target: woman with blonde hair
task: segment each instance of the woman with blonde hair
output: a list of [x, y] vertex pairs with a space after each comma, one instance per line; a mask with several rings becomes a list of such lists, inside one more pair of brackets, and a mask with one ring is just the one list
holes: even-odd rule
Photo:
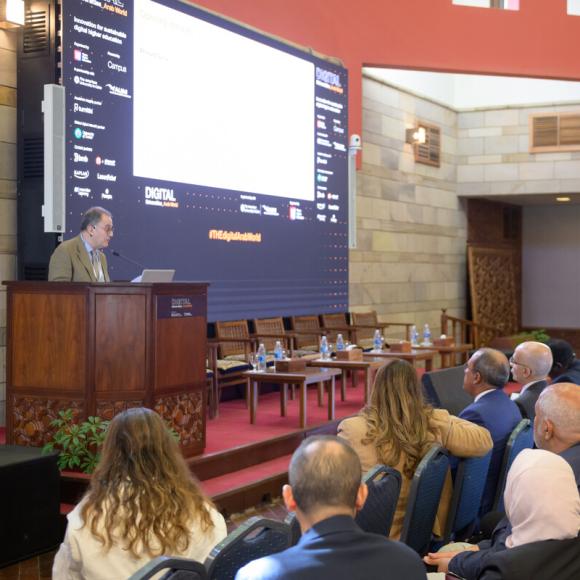
[[[492, 447], [493, 443], [489, 432], [484, 428], [450, 415], [445, 409], [434, 409], [425, 403], [421, 386], [414, 367], [406, 361], [396, 360], [378, 369], [370, 401], [357, 416], [345, 419], [338, 426], [338, 436], [347, 439], [360, 458], [364, 472], [377, 464], [386, 464], [398, 470], [402, 476], [402, 486], [390, 535], [394, 539], [398, 539], [401, 533], [411, 481], [417, 465], [433, 444], [437, 442], [457, 457], [484, 456]], [[450, 474], [448, 474], [445, 484], [433, 532], [440, 537], [443, 533], [452, 491]]]
[[55, 558], [53, 572], [54, 580], [74, 579], [99, 580], [126, 579], [152, 559], [160, 555], [176, 555], [196, 560], [203, 561], [215, 545], [227, 535], [224, 519], [204, 494], [190, 472], [177, 443], [157, 413], [145, 408], [134, 408], [118, 414], [110, 423], [103, 446], [101, 459], [91, 479], [89, 489], [82, 500], [69, 515], [66, 536]]

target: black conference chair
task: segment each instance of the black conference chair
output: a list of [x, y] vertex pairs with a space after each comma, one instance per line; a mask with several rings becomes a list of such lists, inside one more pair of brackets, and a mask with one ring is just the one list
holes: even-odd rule
[[447, 543], [453, 539], [457, 541], [462, 541], [470, 537], [477, 522], [481, 501], [486, 483], [492, 452], [490, 450], [484, 457], [461, 458], [456, 469], [453, 494], [445, 531], [443, 543]]
[[428, 402], [435, 407], [445, 409], [451, 414], [456, 416], [460, 414], [467, 406], [473, 402], [473, 397], [464, 391], [463, 386], [464, 370], [464, 366], [459, 366], [425, 373], [422, 378], [423, 392]]
[[400, 540], [416, 551], [420, 556], [424, 556], [428, 551], [432, 536], [432, 532], [449, 464], [447, 453], [440, 445], [433, 445], [418, 465], [412, 480]]
[[367, 485], [369, 492], [367, 500], [362, 509], [356, 516], [355, 521], [364, 531], [388, 537], [394, 517], [401, 486], [401, 474], [394, 468], [383, 465], [376, 465], [364, 475], [363, 480]]
[[152, 560], [129, 578], [129, 580], [148, 580], [160, 572], [165, 571], [162, 580], [205, 580], [208, 578], [205, 567], [202, 563], [192, 560], [184, 558], [160, 556]]
[[284, 550], [290, 546], [291, 536], [290, 528], [286, 523], [258, 517], [252, 517], [240, 526], [215, 547], [204, 562], [209, 579], [216, 580], [233, 580], [238, 570], [249, 562]]
[[283, 522], [290, 527], [291, 538], [290, 545], [292, 546], [296, 545], [300, 539], [302, 534], [301, 530], [300, 525], [296, 517], [295, 513], [291, 512], [287, 516]]
[[511, 434], [507, 442], [505, 449], [493, 506], [493, 511], [497, 511], [504, 512], [504, 493], [508, 472], [515, 458], [523, 449], [532, 448], [534, 443], [533, 436], [533, 429], [530, 419], [522, 419], [514, 429]]

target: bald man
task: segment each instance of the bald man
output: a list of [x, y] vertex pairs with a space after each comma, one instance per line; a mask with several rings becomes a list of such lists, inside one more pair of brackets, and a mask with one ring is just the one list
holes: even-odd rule
[[532, 341], [526, 341], [517, 346], [510, 361], [512, 376], [515, 381], [523, 385], [518, 398], [515, 401], [519, 408], [523, 418], [527, 418], [533, 421], [535, 414], [535, 405], [541, 392], [548, 386], [547, 379], [553, 364], [553, 358], [551, 348], [543, 343]]
[[537, 400], [535, 407], [536, 411], [534, 423], [534, 439], [537, 447], [561, 455], [572, 467], [580, 491], [580, 386], [572, 383], [556, 383], [545, 388]]
[[303, 534], [298, 544], [285, 551], [253, 561], [238, 571], [235, 580], [321, 580], [329, 577], [335, 580], [351, 580], [359, 578], [367, 580], [426, 580], [425, 569], [418, 555], [406, 545], [375, 534], [363, 532], [354, 521], [355, 514], [363, 505], [367, 496], [367, 485], [361, 482], [362, 471], [359, 457], [346, 442], [336, 437], [324, 436], [314, 436], [306, 439], [294, 453], [289, 466], [289, 484], [283, 487], [283, 499], [289, 511], [295, 512]]

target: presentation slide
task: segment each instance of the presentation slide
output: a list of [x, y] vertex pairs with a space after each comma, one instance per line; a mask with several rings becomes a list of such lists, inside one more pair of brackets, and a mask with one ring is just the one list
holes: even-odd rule
[[[100, 205], [113, 212], [115, 234], [107, 253], [112, 279], [127, 280], [139, 275], [139, 267], [176, 269], [176, 280], [209, 282], [208, 320], [219, 320], [348, 310], [347, 72], [340, 66], [177, 0], [63, 0], [63, 80], [67, 93], [67, 232], [66, 237], [77, 235], [81, 215], [89, 206]], [[111, 255], [115, 250], [128, 260]]]

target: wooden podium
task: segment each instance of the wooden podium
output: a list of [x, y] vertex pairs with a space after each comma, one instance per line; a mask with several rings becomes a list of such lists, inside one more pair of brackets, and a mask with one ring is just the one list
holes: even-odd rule
[[134, 284], [126, 283], [94, 284], [51, 282], [7, 282], [7, 444], [42, 446], [47, 442], [51, 429], [50, 424], [61, 409], [71, 408], [80, 419], [94, 414], [109, 419], [126, 408], [144, 406], [156, 410], [178, 434], [184, 454], [188, 457], [202, 452], [205, 446], [206, 388], [206, 331], [207, 283], [185, 283]]

